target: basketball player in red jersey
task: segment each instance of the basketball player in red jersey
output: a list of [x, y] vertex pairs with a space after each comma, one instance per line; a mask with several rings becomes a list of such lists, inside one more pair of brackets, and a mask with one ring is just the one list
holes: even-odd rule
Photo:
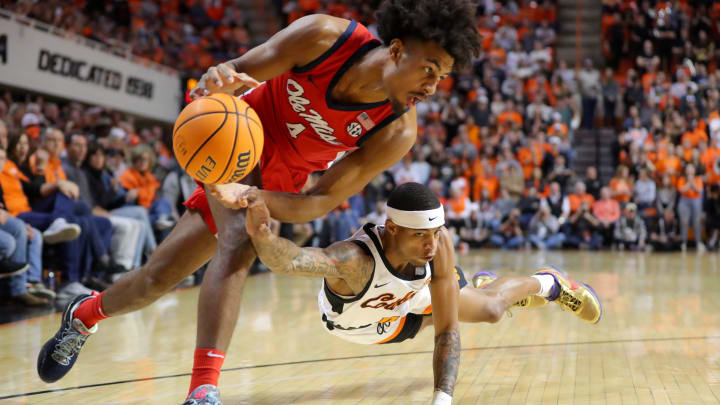
[[[260, 165], [241, 181], [262, 187], [262, 197], [274, 218], [286, 222], [303, 223], [321, 216], [361, 189], [374, 177], [401, 159], [415, 143], [417, 131], [415, 104], [434, 93], [438, 82], [450, 73], [454, 65], [464, 65], [480, 50], [480, 41], [474, 22], [475, 8], [469, 0], [385, 0], [376, 15], [380, 41], [358, 22], [318, 15], [301, 18], [243, 56], [210, 69], [200, 80], [195, 95], [219, 92], [239, 94], [252, 87], [256, 89], [242, 97], [255, 109], [264, 125], [265, 140]], [[98, 321], [142, 308], [159, 298], [212, 257], [200, 291], [197, 342], [188, 403], [219, 404], [216, 388], [219, 372], [237, 320], [243, 284], [255, 255], [244, 229], [244, 210], [232, 209], [246, 205], [242, 196], [244, 186], [229, 184], [214, 189], [217, 200], [200, 187], [186, 203], [189, 210], [144, 266], [127, 274], [102, 294], [78, 296], [66, 306], [59, 331], [44, 345], [38, 357], [38, 373], [45, 382], [56, 382], [72, 368], [87, 337], [96, 331]], [[297, 194], [311, 172], [327, 169], [316, 185], [304, 194]], [[352, 152], [328, 169], [328, 165], [342, 153]]]

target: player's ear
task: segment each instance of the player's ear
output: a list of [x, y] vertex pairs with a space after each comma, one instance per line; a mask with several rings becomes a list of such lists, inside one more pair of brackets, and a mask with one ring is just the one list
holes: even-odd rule
[[398, 228], [396, 224], [389, 219], [387, 219], [385, 225], [387, 231], [392, 235], [396, 235], [398, 231]]
[[398, 63], [404, 50], [404, 45], [401, 39], [396, 38], [390, 41], [389, 50], [390, 56], [394, 63]]

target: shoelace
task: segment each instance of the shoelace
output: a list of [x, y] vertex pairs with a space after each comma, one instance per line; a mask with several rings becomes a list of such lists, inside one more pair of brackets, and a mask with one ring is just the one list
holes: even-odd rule
[[71, 324], [64, 330], [60, 342], [57, 344], [55, 349], [51, 356], [55, 361], [64, 366], [69, 365], [71, 357], [75, 355], [81, 349], [87, 338], [87, 337], [74, 330]]

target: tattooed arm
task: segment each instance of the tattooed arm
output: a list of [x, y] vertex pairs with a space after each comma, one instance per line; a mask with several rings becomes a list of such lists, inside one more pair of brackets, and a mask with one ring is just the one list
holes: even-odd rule
[[374, 267], [373, 259], [367, 256], [361, 248], [354, 243], [346, 241], [338, 242], [324, 249], [314, 248], [301, 248], [291, 241], [277, 236], [270, 232], [269, 224], [270, 216], [267, 206], [261, 199], [257, 198], [249, 204], [246, 216], [246, 228], [259, 258], [271, 271], [284, 274], [315, 277], [336, 278], [344, 280], [350, 289], [356, 292], [361, 292], [372, 275]]
[[454, 251], [451, 238], [444, 227], [438, 243], [438, 250], [434, 262], [434, 270], [430, 285], [433, 313], [433, 320], [435, 331], [435, 344], [433, 360], [434, 382], [434, 390], [443, 392], [452, 397], [457, 376], [460, 358], [460, 338], [458, 322], [458, 311], [459, 289], [454, 266]]

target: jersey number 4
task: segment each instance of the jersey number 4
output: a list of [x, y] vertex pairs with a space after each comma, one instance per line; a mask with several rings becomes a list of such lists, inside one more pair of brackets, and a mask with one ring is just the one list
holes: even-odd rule
[[299, 134], [303, 132], [306, 128], [303, 124], [299, 124], [289, 123], [285, 122], [291, 136], [295, 139], [297, 139]]

